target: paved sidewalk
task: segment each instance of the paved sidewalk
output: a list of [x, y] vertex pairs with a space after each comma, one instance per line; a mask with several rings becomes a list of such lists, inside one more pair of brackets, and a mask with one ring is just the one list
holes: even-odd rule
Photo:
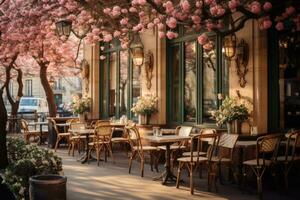
[[[69, 200], [133, 200], [148, 200], [168, 200], [197, 199], [206, 200], [210, 199], [219, 200], [227, 199], [240, 200], [256, 200], [259, 198], [254, 194], [244, 194], [234, 185], [227, 184], [224, 186], [219, 185], [219, 193], [208, 193], [207, 190], [205, 178], [195, 184], [195, 195], [190, 195], [188, 184], [188, 179], [185, 178], [185, 183], [177, 190], [174, 184], [166, 186], [161, 185], [160, 182], [152, 181], [152, 177], [159, 175], [155, 172], [151, 172], [149, 164], [145, 164], [145, 177], [141, 178], [139, 175], [139, 162], [133, 162], [132, 174], [128, 174], [128, 160], [124, 153], [114, 153], [116, 162], [114, 165], [109, 159], [107, 163], [101, 162], [99, 168], [95, 162], [91, 162], [90, 164], [82, 164], [76, 160], [80, 157], [78, 155], [74, 157], [67, 155], [67, 150], [58, 150], [57, 154], [63, 158], [63, 170], [68, 179], [67, 185], [68, 197]], [[270, 199], [274, 200], [285, 199], [294, 199], [282, 196], [276, 191], [268, 191], [264, 199]]]

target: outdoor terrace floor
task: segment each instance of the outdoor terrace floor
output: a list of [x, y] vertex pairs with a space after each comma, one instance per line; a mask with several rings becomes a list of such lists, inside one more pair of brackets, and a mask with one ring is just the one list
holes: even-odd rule
[[[88, 164], [82, 164], [76, 160], [80, 157], [76, 151], [75, 157], [69, 156], [66, 149], [59, 149], [56, 154], [63, 158], [63, 170], [68, 179], [67, 184], [67, 191], [68, 199], [73, 200], [93, 200], [108, 199], [112, 200], [117, 199], [127, 200], [140, 199], [170, 200], [179, 199], [204, 199], [202, 200], [212, 199], [219, 200], [224, 199], [249, 200], [253, 199], [256, 200], [258, 197], [255, 192], [255, 184], [251, 184], [254, 186], [247, 186], [252, 191], [242, 192], [235, 184], [225, 183], [225, 185], [220, 185], [218, 182], [218, 193], [213, 192], [207, 192], [207, 183], [204, 171], [203, 178], [199, 179], [195, 173], [195, 195], [190, 195], [188, 183], [187, 172], [183, 172], [183, 177], [184, 183], [182, 183], [180, 189], [176, 189], [175, 184], [170, 184], [166, 186], [162, 185], [159, 181], [153, 181], [151, 177], [158, 176], [157, 172], [151, 172], [149, 164], [145, 163], [145, 176], [141, 179], [139, 168], [139, 162], [133, 162], [132, 174], [128, 174], [128, 159], [124, 152], [114, 152], [115, 159], [116, 163], [114, 165], [109, 159], [107, 163], [101, 161], [99, 168], [96, 162], [93, 161]], [[291, 186], [291, 190], [287, 193], [283, 191], [274, 189], [267, 183], [264, 189], [264, 199], [281, 200], [294, 199], [298, 196], [297, 185]], [[163, 164], [160, 164], [160, 173], [163, 169]]]

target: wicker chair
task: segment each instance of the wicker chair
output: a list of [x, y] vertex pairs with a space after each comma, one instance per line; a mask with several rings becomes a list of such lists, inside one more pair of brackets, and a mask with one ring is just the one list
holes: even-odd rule
[[70, 133], [69, 132], [65, 132], [61, 133], [59, 131], [55, 120], [53, 119], [49, 119], [50, 123], [51, 122], [55, 132], [56, 132], [57, 136], [55, 146], [55, 153], [57, 149], [60, 141], [63, 139], [66, 139], [68, 143], [69, 146]]
[[132, 160], [138, 155], [139, 158], [141, 162], [140, 168], [141, 166], [141, 177], [145, 176], [144, 175], [144, 168], [145, 156], [145, 152], [148, 152], [150, 155], [150, 159], [151, 171], [153, 171], [153, 160], [154, 162], [157, 173], [158, 171], [158, 160], [156, 154], [157, 154], [159, 149], [157, 147], [151, 146], [143, 146], [142, 143], [139, 132], [134, 123], [130, 123], [125, 126], [125, 130], [128, 136], [132, 152], [131, 155], [129, 162], [129, 173], [131, 173]]
[[90, 148], [89, 153], [89, 158], [91, 155], [91, 153], [94, 149], [96, 152], [97, 157], [97, 161], [98, 167], [100, 162], [100, 157], [102, 150], [104, 150], [105, 158], [105, 163], [107, 160], [107, 153], [109, 153], [112, 159], [113, 163], [115, 162], [113, 157], [111, 145], [112, 129], [110, 125], [99, 125], [95, 127], [95, 129], [93, 141], [89, 143]]
[[[274, 134], [272, 135], [262, 136], [257, 139], [256, 146], [256, 157], [255, 159], [247, 160], [243, 162], [244, 167], [243, 180], [243, 187], [245, 186], [247, 174], [246, 171], [246, 167], [249, 167], [253, 171], [257, 178], [257, 188], [258, 194], [261, 199], [262, 195], [262, 178], [267, 167], [271, 167], [275, 163], [275, 159], [277, 154], [278, 147], [281, 137], [282, 136], [278, 134]], [[271, 154], [271, 157], [267, 159], [266, 156]]]
[[[216, 145], [217, 134], [213, 133], [211, 134], [200, 134], [194, 135], [191, 139], [190, 156], [188, 157], [182, 157], [177, 159], [177, 161], [179, 161], [178, 171], [177, 175], [176, 188], [179, 188], [179, 186], [181, 171], [182, 170], [184, 166], [186, 166], [189, 172], [190, 182], [190, 190], [191, 194], [194, 194], [194, 189], [193, 172], [197, 169], [200, 164], [202, 164], [206, 163], [208, 166], [208, 175], [210, 172], [210, 164], [213, 152], [214, 152]], [[207, 139], [211, 141], [212, 141], [211, 148], [209, 148], [206, 154], [207, 156], [205, 157], [199, 156], [201, 144], [203, 140], [203, 139]], [[209, 184], [209, 180], [211, 179], [208, 179], [208, 186]]]
[[35, 142], [36, 138], [36, 137], [40, 137], [40, 133], [41, 135], [40, 131], [34, 130], [29, 130], [28, 126], [28, 122], [26, 120], [22, 119], [21, 119], [20, 123], [22, 132], [23, 132], [23, 135], [26, 143], [28, 144], [30, 143], [30, 139], [32, 136]]
[[[68, 155], [70, 155], [71, 150], [72, 152], [72, 156], [74, 156], [75, 147], [77, 147], [78, 153], [80, 153], [82, 145], [83, 141], [85, 138], [85, 136], [79, 136], [75, 134], [71, 133], [70, 132], [69, 143]], [[85, 123], [80, 123], [79, 120], [71, 120], [70, 123], [70, 129], [81, 129], [85, 128]], [[70, 121], [66, 122], [69, 123], [69, 122]]]
[[[226, 165], [229, 167], [229, 171], [233, 169], [233, 162], [232, 164], [233, 156], [233, 151], [236, 143], [239, 136], [238, 134], [234, 134], [222, 133], [219, 138], [217, 144], [218, 150], [218, 154], [217, 156], [213, 156], [211, 160], [212, 170], [211, 170], [208, 178], [211, 178], [210, 183], [213, 183], [217, 192], [217, 187], [216, 182], [218, 176], [221, 184], [222, 184], [222, 180], [221, 167], [222, 165]], [[221, 149], [228, 149], [230, 154], [229, 157], [225, 157], [220, 150]], [[210, 188], [211, 185], [207, 186]]]
[[[188, 141], [182, 141], [171, 145], [170, 148], [171, 152], [170, 156], [171, 162], [171, 169], [173, 169], [174, 163], [176, 160], [178, 156], [181, 152], [183, 150], [187, 149]], [[190, 136], [191, 132], [193, 127], [189, 126], [177, 126], [175, 132], [176, 135], [182, 136], [187, 137], [185, 136]], [[166, 151], [166, 147], [164, 146], [159, 146], [158, 148], [163, 150]]]
[[297, 156], [297, 149], [299, 149], [300, 147], [300, 131], [296, 132], [294, 132], [292, 133], [287, 135], [287, 140], [285, 154], [282, 156], [278, 156], [276, 159], [277, 164], [278, 164], [283, 167], [283, 171], [285, 184], [285, 188], [288, 189], [288, 177], [290, 169], [291, 169], [295, 162], [300, 160], [300, 155], [298, 154]]

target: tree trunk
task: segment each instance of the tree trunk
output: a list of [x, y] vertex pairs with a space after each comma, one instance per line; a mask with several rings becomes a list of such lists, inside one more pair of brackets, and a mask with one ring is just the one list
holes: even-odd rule
[[55, 117], [57, 112], [55, 103], [54, 94], [50, 85], [47, 78], [47, 65], [44, 63], [39, 63], [40, 67], [40, 80], [45, 92], [47, 101], [48, 102], [49, 114], [50, 117]]
[[3, 88], [1, 88], [0, 91], [0, 169], [4, 169], [7, 167], [8, 163], [7, 153], [6, 142], [6, 138], [7, 130], [6, 132], [7, 116], [7, 111], [4, 103], [2, 93], [3, 95]]

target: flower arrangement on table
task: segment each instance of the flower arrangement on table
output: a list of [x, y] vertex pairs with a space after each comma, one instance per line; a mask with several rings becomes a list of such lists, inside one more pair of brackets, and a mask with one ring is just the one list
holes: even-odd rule
[[131, 109], [132, 112], [136, 114], [134, 115], [141, 115], [147, 117], [147, 123], [148, 123], [150, 118], [152, 114], [157, 113], [158, 111], [156, 107], [156, 104], [158, 100], [158, 97], [154, 95], [150, 94], [146, 94], [148, 95], [138, 97], [138, 99], [136, 103], [134, 103], [132, 108]]
[[29, 178], [34, 175], [53, 174], [59, 174], [62, 170], [62, 162], [61, 158], [57, 156], [52, 152], [46, 149], [40, 148], [35, 145], [26, 145], [24, 141], [18, 138], [7, 138], [7, 151], [9, 164], [2, 175], [2, 183], [7, 185], [14, 194], [17, 199], [29, 199]]
[[239, 99], [238, 98], [234, 98], [226, 97], [223, 101], [218, 110], [212, 111], [211, 114], [212, 116], [216, 121], [217, 126], [221, 126], [223, 124], [228, 123], [232, 123], [232, 122], [237, 120], [240, 121], [244, 121], [248, 119], [249, 115], [249, 110], [246, 105], [245, 102], [239, 101]]
[[78, 114], [84, 114], [85, 112], [89, 112], [90, 110], [91, 99], [88, 97], [84, 97], [80, 98], [80, 97], [76, 95], [76, 96], [73, 97], [72, 105], [71, 105], [73, 112], [73, 113]]

